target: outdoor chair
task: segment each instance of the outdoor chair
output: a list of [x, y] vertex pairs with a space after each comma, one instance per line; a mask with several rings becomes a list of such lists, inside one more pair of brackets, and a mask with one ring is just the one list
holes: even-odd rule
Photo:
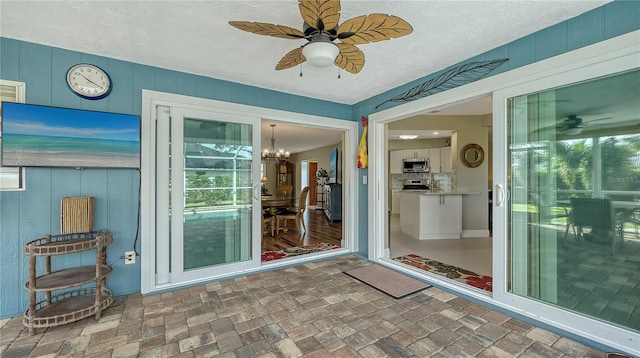
[[[617, 241], [616, 218], [611, 203], [611, 199], [597, 198], [570, 198], [571, 208], [571, 222], [573, 226], [574, 235], [577, 241], [585, 240], [586, 241], [598, 242], [604, 244], [611, 243], [612, 254], [615, 254]], [[590, 228], [590, 232], [585, 234], [583, 228]]]

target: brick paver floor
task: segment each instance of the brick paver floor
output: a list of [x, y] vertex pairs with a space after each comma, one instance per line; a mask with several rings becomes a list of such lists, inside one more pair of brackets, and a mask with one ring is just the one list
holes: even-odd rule
[[139, 294], [116, 298], [116, 302], [105, 311], [100, 321], [90, 318], [64, 326], [38, 330], [37, 334], [30, 336], [19, 317], [0, 321], [0, 355], [4, 358], [19, 357], [341, 357], [603, 357], [605, 353], [433, 287], [400, 299], [395, 299], [346, 275], [343, 271], [367, 265], [368, 261], [349, 255], [340, 257], [144, 297]]

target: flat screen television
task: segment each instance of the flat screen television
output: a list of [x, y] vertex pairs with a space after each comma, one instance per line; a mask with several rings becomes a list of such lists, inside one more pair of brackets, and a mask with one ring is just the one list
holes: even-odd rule
[[1, 117], [1, 166], [100, 168], [140, 168], [140, 117], [136, 115], [122, 114], [8, 102], [3, 102]]

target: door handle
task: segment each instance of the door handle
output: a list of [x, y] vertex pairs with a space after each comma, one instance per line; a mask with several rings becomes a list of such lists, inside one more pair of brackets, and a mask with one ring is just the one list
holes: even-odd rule
[[497, 184], [496, 187], [497, 190], [496, 195], [496, 205], [497, 207], [501, 207], [504, 203], [505, 197], [505, 190], [503, 185], [499, 184]]
[[256, 200], [260, 200], [261, 198], [261, 190], [260, 185], [256, 184], [254, 187], [254, 197]]

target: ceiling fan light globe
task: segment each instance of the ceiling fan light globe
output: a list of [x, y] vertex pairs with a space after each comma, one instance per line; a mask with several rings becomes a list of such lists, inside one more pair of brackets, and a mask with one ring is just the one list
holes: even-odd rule
[[311, 42], [306, 45], [302, 48], [302, 52], [307, 61], [310, 64], [315, 67], [325, 67], [329, 66], [333, 64], [336, 58], [339, 53], [339, 49], [335, 43], [322, 41], [323, 42]]
[[582, 128], [580, 127], [571, 127], [573, 128], [568, 128], [563, 132], [568, 135], [576, 135], [581, 133], [582, 132]]
[[418, 137], [417, 135], [405, 134], [401, 135], [399, 135], [399, 138], [405, 140], [409, 140], [414, 139]]

